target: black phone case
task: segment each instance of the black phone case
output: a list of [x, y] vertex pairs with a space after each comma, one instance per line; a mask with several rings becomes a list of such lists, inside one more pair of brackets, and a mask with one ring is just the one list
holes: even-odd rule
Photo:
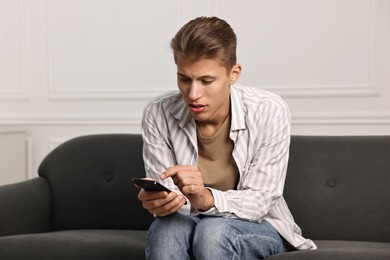
[[162, 191], [171, 192], [171, 190], [170, 190], [160, 183], [156, 181], [152, 180], [142, 179], [137, 178], [133, 178], [132, 181], [133, 183], [142, 188], [148, 191]]

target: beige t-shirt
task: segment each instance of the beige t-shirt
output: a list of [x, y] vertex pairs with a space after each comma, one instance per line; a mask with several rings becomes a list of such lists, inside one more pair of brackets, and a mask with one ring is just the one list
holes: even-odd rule
[[217, 189], [223, 191], [234, 189], [236, 189], [239, 177], [238, 170], [232, 155], [234, 144], [229, 136], [230, 128], [230, 115], [229, 115], [214, 135], [209, 137], [203, 137], [197, 128], [198, 148], [198, 167], [202, 175], [205, 186]]

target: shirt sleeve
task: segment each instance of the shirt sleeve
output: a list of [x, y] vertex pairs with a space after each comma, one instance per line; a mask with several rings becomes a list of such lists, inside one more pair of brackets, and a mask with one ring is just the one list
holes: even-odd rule
[[[168, 188], [178, 194], [182, 194], [178, 188], [173, 182], [171, 178], [164, 180], [160, 180], [160, 174], [168, 168], [177, 164], [175, 155], [170, 144], [169, 138], [167, 136], [167, 130], [165, 129], [167, 124], [164, 120], [164, 116], [161, 116], [162, 112], [160, 107], [156, 104], [149, 104], [144, 111], [142, 122], [143, 153], [143, 155], [146, 176], [151, 178], [160, 182]], [[179, 212], [188, 215], [190, 212], [190, 206], [188, 202]]]
[[[286, 174], [289, 154], [290, 136], [290, 116], [287, 105], [285, 106], [274, 105], [262, 111], [258, 111], [257, 116], [248, 128], [257, 132], [254, 139], [248, 139], [246, 143], [249, 159], [245, 165], [245, 169], [242, 170], [237, 190], [222, 191], [214, 189], [210, 189], [214, 197], [215, 207], [201, 214], [220, 216], [231, 218], [238, 218], [260, 222], [271, 209], [278, 199], [282, 196]], [[239, 151], [236, 157], [240, 157]]]

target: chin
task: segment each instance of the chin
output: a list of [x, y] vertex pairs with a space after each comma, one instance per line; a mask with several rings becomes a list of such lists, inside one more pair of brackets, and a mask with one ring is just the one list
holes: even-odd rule
[[195, 121], [200, 122], [208, 121], [206, 120], [208, 119], [204, 116], [197, 114], [194, 115], [193, 113], [192, 116], [193, 117]]

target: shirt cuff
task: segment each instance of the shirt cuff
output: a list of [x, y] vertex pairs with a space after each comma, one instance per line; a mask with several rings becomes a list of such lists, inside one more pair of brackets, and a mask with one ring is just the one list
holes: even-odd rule
[[216, 211], [220, 213], [224, 213], [229, 212], [229, 207], [227, 199], [224, 192], [222, 191], [210, 188], [207, 188], [211, 191], [214, 198], [214, 207]]
[[224, 212], [229, 212], [228, 207], [228, 203], [222, 191], [207, 187], [211, 192], [213, 196], [214, 200], [214, 207], [211, 208], [206, 211], [199, 210], [194, 208], [191, 208], [191, 214], [194, 215], [202, 214], [207, 215], [220, 215]]

